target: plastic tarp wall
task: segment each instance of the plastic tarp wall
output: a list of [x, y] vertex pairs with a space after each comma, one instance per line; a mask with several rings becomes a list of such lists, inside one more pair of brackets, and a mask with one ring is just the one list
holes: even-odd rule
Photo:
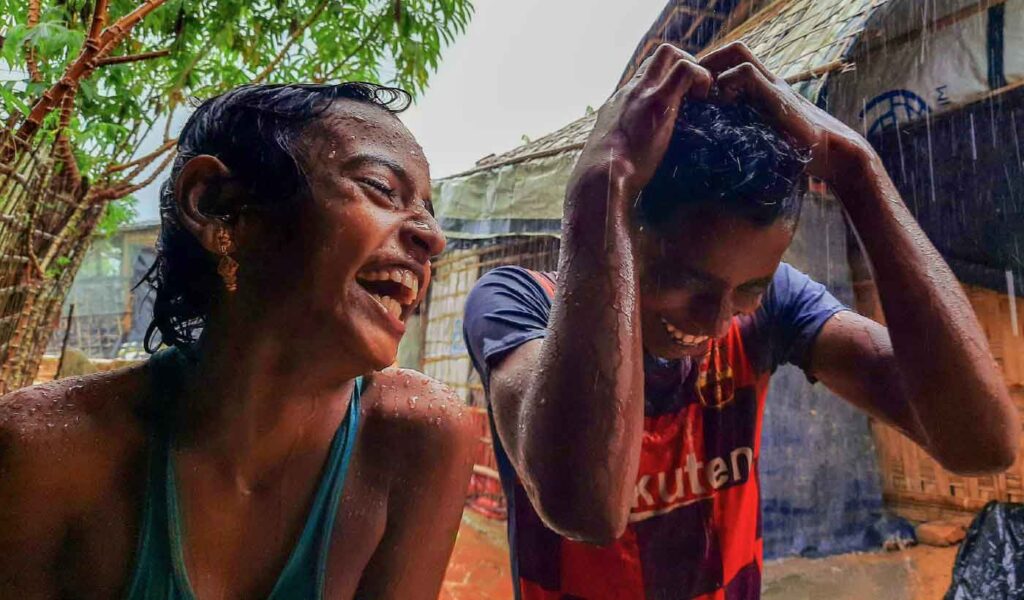
[[[1024, 137], [1024, 88], [1019, 88], [931, 119], [929, 123], [911, 123], [885, 130], [869, 138], [882, 158], [910, 210], [962, 282], [1008, 293], [1024, 295], [1024, 224], [1024, 151], [1019, 143]], [[1019, 285], [1008, 285], [1014, 278]]]
[[579, 151], [569, 151], [549, 156], [535, 158], [494, 168], [451, 177], [437, 181], [433, 192], [435, 208], [439, 222], [449, 238], [460, 239], [484, 239], [505, 235], [558, 234], [560, 230], [564, 192], [571, 171], [579, 155]]
[[[826, 92], [829, 112], [869, 136], [889, 127], [940, 113], [983, 97], [992, 90], [1024, 79], [1024, 0], [1010, 0], [955, 21], [947, 15], [964, 2], [892, 2], [879, 10], [866, 27], [862, 41], [853, 50], [855, 69], [831, 77]], [[950, 19], [944, 26], [921, 29], [923, 20], [930, 22], [936, 14]]]
[[[911, 210], [962, 281], [1005, 292], [1015, 274], [1019, 279], [1024, 262], [1020, 248], [1024, 216], [1019, 183], [1021, 175], [1020, 130], [1024, 123], [1024, 103], [1015, 85], [1024, 82], [1024, 0], [1013, 0], [988, 6], [959, 0], [955, 2], [893, 2], [879, 10], [868, 23], [862, 40], [854, 50], [855, 70], [834, 76], [827, 88], [828, 110], [864, 133], [878, 149]], [[924, 22], [931, 23], [938, 15], [940, 26], [921, 27]]]
[[[811, 385], [801, 369], [788, 365], [779, 369], [772, 378], [766, 403], [760, 465], [764, 550], [766, 559], [792, 555], [818, 556], [853, 551], [879, 549], [882, 540], [873, 532], [882, 510], [881, 489], [873, 440], [866, 416], [819, 384]], [[852, 284], [846, 258], [847, 239], [843, 216], [837, 200], [810, 195], [805, 201], [797, 234], [784, 259], [826, 286], [834, 295], [848, 306], [853, 304]]]

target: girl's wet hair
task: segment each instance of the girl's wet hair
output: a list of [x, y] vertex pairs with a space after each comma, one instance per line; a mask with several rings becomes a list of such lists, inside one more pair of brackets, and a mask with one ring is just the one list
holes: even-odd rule
[[[373, 105], [393, 114], [404, 111], [411, 103], [411, 96], [402, 89], [361, 82], [335, 84], [245, 85], [202, 102], [188, 120], [179, 137], [176, 158], [169, 177], [162, 186], [160, 196], [161, 230], [156, 261], [143, 280], [156, 289], [153, 318], [146, 335], [145, 348], [151, 353], [161, 341], [166, 345], [186, 348], [194, 344], [206, 323], [211, 307], [223, 286], [216, 272], [217, 258], [205, 250], [191, 233], [180, 224], [174, 189], [183, 167], [191, 158], [205, 154], [219, 158], [232, 173], [233, 182], [246, 190], [247, 208], [285, 208], [307, 194], [307, 182], [297, 159], [296, 140], [304, 129], [323, 115], [335, 101], [345, 99]], [[238, 215], [219, 215], [228, 222]]]
[[760, 225], [767, 225], [782, 219], [795, 223], [799, 215], [803, 193], [800, 183], [809, 155], [795, 148], [763, 121], [754, 109], [742, 104], [724, 106], [705, 102], [689, 101], [681, 110], [665, 157], [639, 199], [638, 212], [643, 222], [653, 227], [667, 224], [677, 211], [684, 209], [709, 209], [742, 216]]

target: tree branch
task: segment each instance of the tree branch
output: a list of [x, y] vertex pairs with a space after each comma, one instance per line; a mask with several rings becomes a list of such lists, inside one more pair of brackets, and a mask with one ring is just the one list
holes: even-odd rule
[[351, 59], [364, 49], [368, 42], [375, 37], [380, 27], [386, 20], [383, 14], [377, 21], [373, 28], [362, 40], [354, 50], [347, 55], [324, 76], [316, 83], [321, 83], [335, 76], [348, 62]]
[[[32, 82], [40, 83], [44, 80], [39, 69], [35, 48], [28, 40], [24, 45], [26, 56], [26, 67]], [[30, 0], [28, 5], [27, 26], [29, 29], [34, 28], [39, 24], [41, 9], [39, 0]]]
[[167, 117], [163, 133], [164, 140], [168, 140], [171, 138], [170, 133], [171, 126], [173, 121], [174, 112], [173, 109], [168, 111]]
[[137, 159], [125, 163], [108, 166], [103, 175], [108, 175], [120, 172], [141, 164], [148, 164], [157, 158], [162, 154], [175, 147], [177, 139], [168, 140], [154, 151]]
[[288, 40], [281, 50], [274, 58], [252, 81], [252, 83], [261, 83], [278, 65], [283, 59], [285, 55], [290, 48], [313, 22], [315, 21], [327, 6], [329, 0], [322, 0], [309, 16], [290, 36]]
[[109, 10], [108, 8], [109, 0], [97, 0], [93, 13], [88, 38], [98, 45], [101, 33], [107, 21]]
[[[41, 97], [33, 106], [27, 118], [16, 133], [17, 139], [26, 140], [32, 137], [41, 127], [43, 119], [58, 106], [65, 95], [83, 79], [87, 77], [97, 66], [96, 61], [104, 56], [127, 35], [130, 29], [167, 0], [147, 0], [132, 12], [122, 17], [109, 27], [103, 30], [97, 39], [91, 37], [86, 40], [78, 57], [67, 69], [59, 81], [43, 93]], [[107, 4], [106, 0], [97, 0], [97, 6], [93, 16], [92, 26], [102, 25], [102, 21], [98, 16], [100, 12], [105, 12]]]
[[162, 50], [136, 54], [113, 57], [106, 57], [98, 60], [96, 65], [102, 66], [127, 63], [146, 60], [168, 56], [171, 52], [170, 48]]
[[90, 193], [89, 203], [100, 203], [115, 200], [124, 197], [137, 191], [151, 184], [170, 164], [174, 160], [176, 153], [173, 152], [168, 155], [146, 179], [136, 184], [123, 183], [94, 193]]
[[68, 133], [74, 106], [74, 100], [77, 93], [77, 86], [68, 92], [62, 99], [60, 109], [60, 117], [57, 136], [54, 145], [54, 151], [56, 156], [64, 165], [66, 176], [70, 179], [72, 184], [76, 186], [81, 179], [81, 175], [71, 147], [70, 138]]
[[[213, 39], [211, 37], [198, 52], [196, 52], [189, 64], [183, 69], [177, 80], [171, 88], [173, 97], [174, 91], [176, 91], [182, 86], [183, 86], [188, 76], [194, 69], [198, 63], [207, 53], [213, 45]], [[170, 109], [173, 109], [174, 105], [172, 101]]]

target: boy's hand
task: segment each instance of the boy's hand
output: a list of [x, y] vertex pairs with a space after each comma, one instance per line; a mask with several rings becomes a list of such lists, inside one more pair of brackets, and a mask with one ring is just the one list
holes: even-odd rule
[[680, 107], [685, 97], [706, 99], [713, 81], [708, 70], [698, 64], [693, 56], [669, 44], [662, 44], [639, 68], [636, 74], [601, 107], [594, 130], [590, 134], [574, 172], [572, 185], [584, 185], [595, 178], [606, 182], [611, 194], [623, 202], [632, 201], [654, 174], [667, 149]]
[[806, 149], [812, 154], [807, 173], [831, 183], [858, 159], [874, 153], [871, 147], [860, 135], [831, 115], [814, 105], [794, 90], [782, 79], [771, 73], [742, 42], [734, 42], [704, 56], [699, 63], [715, 76], [717, 101], [724, 103], [745, 102], [753, 107], [775, 128], [797, 147]]

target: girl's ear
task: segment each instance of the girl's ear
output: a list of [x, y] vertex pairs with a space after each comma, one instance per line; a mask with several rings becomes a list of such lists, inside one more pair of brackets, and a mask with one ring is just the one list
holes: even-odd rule
[[212, 253], [219, 253], [218, 233], [225, 230], [231, 235], [233, 217], [238, 214], [244, 202], [244, 195], [240, 187], [233, 181], [231, 172], [222, 161], [212, 155], [199, 155], [189, 160], [182, 168], [175, 185], [175, 197], [181, 224], [194, 235], [205, 249]]

